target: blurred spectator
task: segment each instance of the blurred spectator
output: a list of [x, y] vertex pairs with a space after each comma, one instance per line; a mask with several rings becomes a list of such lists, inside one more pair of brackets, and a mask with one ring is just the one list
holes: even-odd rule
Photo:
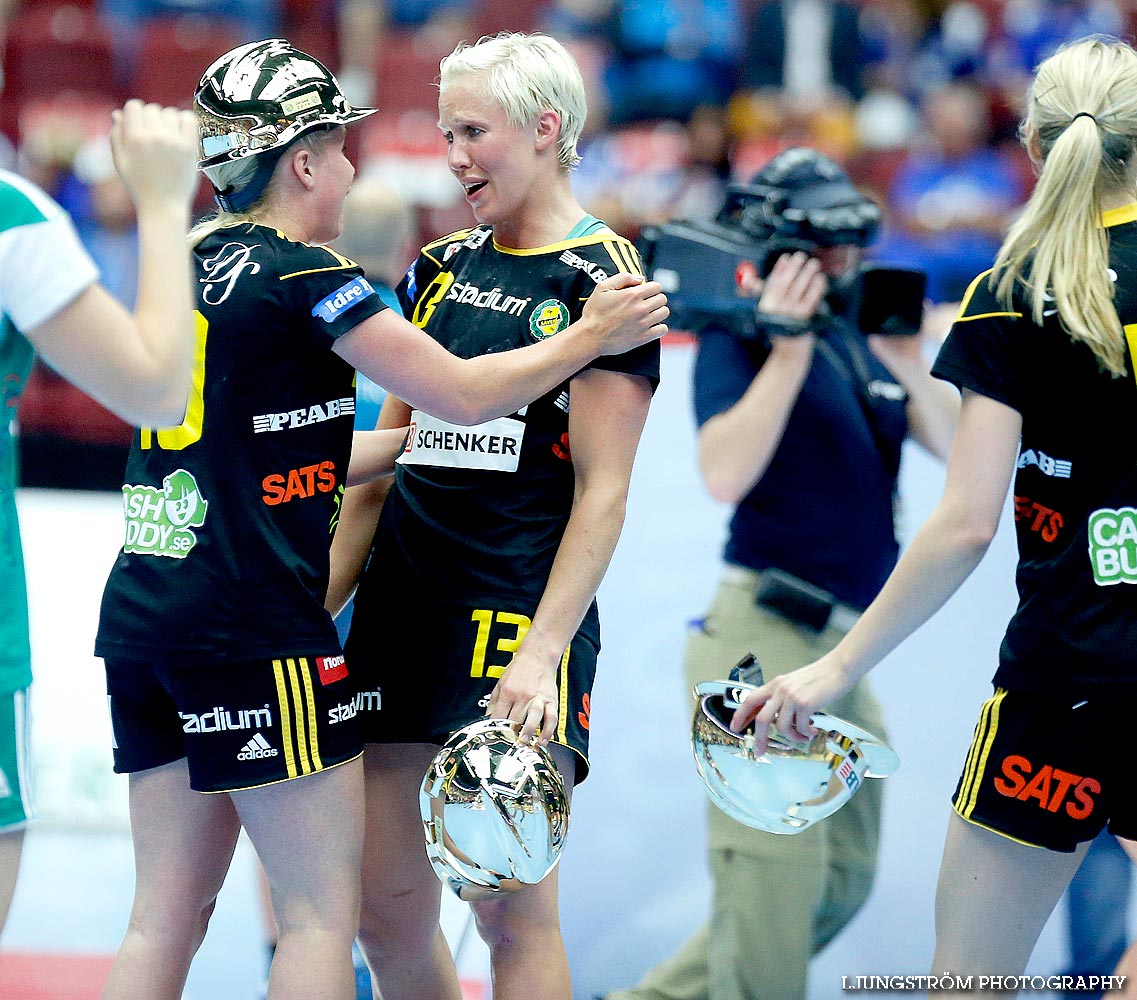
[[1035, 66], [1049, 56], [1063, 43], [1091, 34], [1104, 34], [1120, 37], [1126, 33], [1126, 20], [1120, 4], [1114, 0], [1010, 0], [1004, 6], [1000, 35], [993, 48], [992, 63], [1001, 74], [1014, 74], [1014, 86], [1028, 80]]
[[[357, 262], [382, 299], [393, 309], [402, 310], [393, 290], [417, 255], [419, 244], [417, 227], [412, 209], [402, 197], [380, 180], [362, 173], [352, 187], [345, 201], [343, 230], [334, 245], [337, 250]], [[374, 429], [385, 392], [360, 372], [357, 376], [355, 429], [368, 430]]]
[[612, 0], [547, 0], [540, 14], [541, 29], [564, 43], [568, 40], [595, 39], [605, 36]]
[[98, 0], [99, 11], [116, 30], [134, 31], [141, 22], [156, 18], [189, 15], [226, 21], [236, 26], [240, 32], [250, 40], [271, 37], [278, 32], [281, 22], [280, 0]]
[[105, 132], [105, 122], [109, 121], [110, 103], [97, 104], [74, 101], [31, 102], [23, 107], [20, 114], [20, 132], [17, 150], [16, 171], [48, 193], [72, 216], [82, 214], [82, 205], [75, 204], [76, 186], [72, 171], [77, 152], [85, 142]]
[[[339, 65], [336, 75], [347, 98], [356, 107], [374, 106], [379, 75], [378, 66], [383, 39], [385, 15], [383, 5], [375, 0], [338, 0], [333, 18], [339, 43], [337, 53], [326, 52], [328, 65]], [[313, 48], [307, 48], [315, 54], [320, 58], [320, 52]], [[289, 35], [290, 40], [297, 41]]]
[[676, 217], [712, 217], [721, 203], [725, 184], [731, 178], [731, 140], [724, 108], [713, 105], [701, 105], [693, 109], [686, 125], [674, 120], [633, 125], [592, 136], [582, 143], [583, 161], [572, 173], [573, 191], [587, 211], [634, 239], [644, 225]]
[[129, 309], [133, 309], [137, 287], [138, 245], [135, 208], [129, 194], [114, 167], [109, 140], [104, 137], [86, 142], [77, 152], [74, 165], [74, 177], [86, 188], [85, 210], [73, 216], [81, 240], [98, 267], [104, 284], [110, 293]]
[[976, 274], [984, 270], [995, 256], [1007, 224], [1026, 196], [1024, 173], [1007, 153], [989, 148], [990, 126], [987, 98], [979, 89], [967, 84], [953, 82], [930, 94], [923, 109], [924, 131], [898, 167], [889, 194], [889, 225], [886, 237], [878, 246], [875, 257], [883, 263], [922, 268], [928, 273], [928, 297], [935, 302], [959, 300]]
[[97, 10], [114, 37], [116, 69], [119, 84], [127, 93], [137, 68], [136, 57], [141, 45], [143, 25], [156, 19], [192, 18], [224, 23], [235, 29], [237, 43], [273, 37], [280, 34], [282, 23], [281, 0], [97, 0]]
[[856, 5], [845, 0], [767, 0], [757, 7], [747, 26], [743, 70], [744, 84], [754, 88], [779, 88], [789, 95], [817, 97], [838, 89], [856, 101], [865, 94], [862, 73], [867, 61], [858, 26], [859, 11]]
[[384, 7], [388, 24], [393, 30], [414, 31], [417, 36], [416, 44], [438, 50], [442, 56], [448, 52], [459, 42], [464, 40], [472, 43], [475, 39], [470, 37], [478, 7], [476, 0], [385, 0]]
[[792, 97], [775, 88], [736, 92], [728, 106], [729, 129], [736, 138], [736, 147], [732, 156], [733, 174], [737, 177], [748, 177], [775, 155], [793, 146], [809, 146], [844, 164], [854, 152], [858, 143], [854, 103], [837, 89], [820, 96]]
[[910, 0], [866, 0], [862, 5], [859, 26], [860, 38], [866, 64], [863, 70], [862, 81], [869, 90], [880, 90], [905, 95], [913, 99], [918, 96], [914, 86], [915, 66], [921, 45], [934, 20], [931, 5]]
[[727, 183], [731, 180], [732, 166], [731, 160], [732, 144], [725, 108], [717, 105], [700, 105], [693, 112], [687, 126], [689, 147], [686, 165], [677, 178], [676, 188], [671, 197], [670, 214], [676, 217], [710, 219], [716, 214], [723, 200]]
[[687, 121], [695, 108], [703, 104], [724, 104], [737, 86], [738, 45], [742, 24], [738, 0], [613, 0], [607, 26], [612, 57], [604, 76], [609, 99], [609, 119], [612, 126], [647, 120], [670, 119]]
[[1121, 37], [1127, 33], [1126, 20], [1120, 4], [1111, 0], [1012, 0], [1005, 5], [988, 53], [987, 87], [994, 100], [997, 134], [1009, 141], [1017, 140], [1017, 126], [1023, 115], [1022, 102], [1034, 67], [1064, 43], [1089, 34], [1103, 34]]
[[984, 8], [978, 4], [967, 0], [953, 0], [930, 25], [912, 68], [913, 83], [919, 97], [925, 97], [950, 82], [960, 80], [973, 80], [981, 84], [985, 78], [988, 50], [988, 42], [993, 27]]

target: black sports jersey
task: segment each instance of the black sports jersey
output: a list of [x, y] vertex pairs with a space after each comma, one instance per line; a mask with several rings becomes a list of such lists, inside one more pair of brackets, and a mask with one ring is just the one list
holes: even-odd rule
[[[415, 410], [406, 448], [397, 465], [395, 486], [383, 507], [369, 570], [424, 589], [433, 601], [468, 604], [505, 597], [537, 607], [572, 507], [574, 480], [568, 437], [569, 386], [568, 381], [515, 414], [471, 428], [450, 425]], [[643, 272], [633, 244], [604, 228], [590, 235], [531, 250], [512, 250], [496, 244], [487, 225], [450, 235], [425, 247], [397, 290], [406, 315], [454, 354], [467, 358], [525, 346], [558, 333], [580, 317], [585, 301], [599, 282], [618, 271]], [[590, 367], [644, 376], [659, 383], [659, 345], [655, 342], [623, 355], [597, 359]], [[594, 644], [600, 642], [594, 603], [581, 627]]]
[[337, 338], [386, 307], [355, 263], [323, 247], [293, 242], [268, 227], [244, 225], [219, 230], [201, 240], [194, 252], [197, 295], [197, 347], [193, 387], [185, 421], [180, 427], [136, 432], [123, 486], [126, 538], [104, 593], [96, 650], [99, 655], [133, 658], [201, 651], [222, 652], [231, 659], [338, 653], [338, 638], [323, 605], [328, 579], [330, 531], [334, 531], [351, 447], [354, 409], [353, 369], [330, 349]]
[[[757, 570], [778, 568], [825, 590], [853, 607], [864, 608], [873, 600], [896, 563], [899, 548], [894, 527], [894, 505], [901, 450], [908, 428], [906, 390], [871, 352], [860, 332], [836, 323], [821, 334], [810, 367], [766, 471], [738, 503], [731, 517], [724, 552], [725, 562]], [[716, 327], [700, 334], [693, 376], [693, 400], [698, 427], [738, 404], [769, 357], [769, 344], [762, 338], [743, 339]]]
[[[1022, 436], [1013, 489], [1019, 559], [1016, 576], [1019, 602], [1001, 647], [996, 685], [1012, 690], [1056, 691], [1083, 697], [1115, 689], [1131, 694], [1137, 682], [1137, 538], [1137, 437], [1129, 431], [1137, 417], [1137, 395], [1132, 364], [1123, 378], [1103, 372], [1088, 347], [1069, 338], [1052, 312], [1039, 327], [1030, 320], [1029, 307], [1017, 296], [1009, 310], [991, 293], [988, 271], [971, 284], [959, 316], [933, 368], [933, 374], [1012, 407], [1022, 415]], [[1137, 207], [1105, 213], [1110, 230], [1110, 264], [1117, 277], [1114, 305], [1128, 331], [1137, 323]]]

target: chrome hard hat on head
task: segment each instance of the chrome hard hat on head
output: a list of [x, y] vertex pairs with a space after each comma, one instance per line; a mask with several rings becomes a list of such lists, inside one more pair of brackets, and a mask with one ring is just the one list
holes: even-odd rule
[[283, 38], [276, 38], [240, 45], [221, 56], [205, 71], [197, 87], [193, 104], [199, 125], [201, 159], [199, 170], [285, 146], [313, 127], [344, 125], [372, 114], [376, 109], [351, 107], [334, 75], [317, 59], [299, 50]]
[[419, 796], [429, 861], [441, 880], [463, 899], [479, 899], [539, 882], [557, 865], [568, 832], [569, 802], [563, 779], [550, 753], [545, 748], [520, 742], [521, 724], [502, 719], [484, 719], [455, 731], [427, 768]]
[[818, 734], [808, 741], [791, 741], [770, 727], [766, 752], [755, 754], [753, 724], [740, 734], [730, 729], [730, 719], [745, 697], [763, 683], [761, 671], [750, 655], [732, 669], [730, 679], [700, 683], [694, 689], [696, 704], [692, 728], [692, 746], [698, 772], [713, 803], [730, 817], [747, 826], [775, 834], [796, 834], [837, 811], [852, 798], [866, 778], [882, 778], [892, 773], [900, 763], [895, 752], [877, 737], [838, 717], [818, 712], [811, 717]]

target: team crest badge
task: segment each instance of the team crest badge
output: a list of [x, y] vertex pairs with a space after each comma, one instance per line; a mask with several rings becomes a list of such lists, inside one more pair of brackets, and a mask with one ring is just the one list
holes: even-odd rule
[[570, 318], [567, 306], [557, 299], [547, 299], [538, 304], [534, 309], [529, 318], [529, 327], [534, 336], [539, 340], [547, 339], [564, 329], [570, 324]]

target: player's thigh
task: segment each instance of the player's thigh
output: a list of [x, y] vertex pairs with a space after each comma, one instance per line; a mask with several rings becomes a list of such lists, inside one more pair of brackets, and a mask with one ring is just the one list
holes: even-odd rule
[[274, 909], [279, 919], [304, 919], [325, 923], [356, 922], [358, 913], [359, 881], [363, 833], [363, 788], [361, 759], [354, 758], [339, 765], [290, 780], [231, 793], [232, 801], [263, 865], [271, 887]]

